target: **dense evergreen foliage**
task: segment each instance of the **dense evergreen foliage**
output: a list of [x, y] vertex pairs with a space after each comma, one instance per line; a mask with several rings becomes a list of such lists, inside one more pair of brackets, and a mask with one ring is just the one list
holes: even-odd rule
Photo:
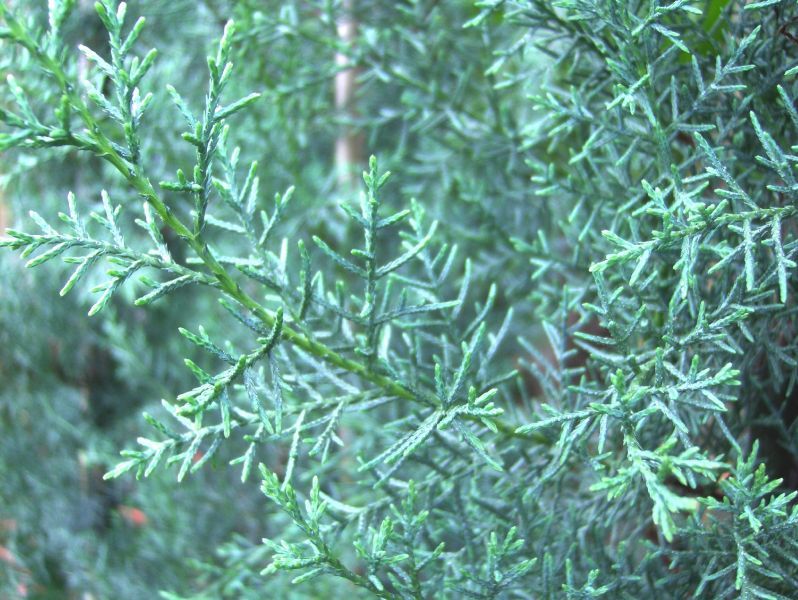
[[3, 152], [0, 220], [7, 222], [0, 262], [0, 566], [0, 595], [48, 597], [177, 597], [586, 598], [795, 598], [798, 594], [798, 352], [796, 313], [798, 233], [798, 5], [792, 0], [588, 0], [382, 1], [144, 0], [127, 6], [114, 0], [16, 0], [0, 4], [0, 148]]

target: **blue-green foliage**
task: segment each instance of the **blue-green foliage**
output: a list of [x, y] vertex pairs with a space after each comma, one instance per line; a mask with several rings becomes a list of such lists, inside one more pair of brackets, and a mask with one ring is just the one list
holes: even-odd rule
[[[2, 4], [3, 70], [10, 74], [0, 96], [0, 147], [17, 159], [11, 181], [33, 211], [0, 242], [34, 265], [67, 263], [61, 295], [80, 290], [90, 316], [116, 311], [153, 329], [118, 360], [120, 386], [152, 392], [136, 444], [105, 476], [155, 479], [172, 472], [182, 486], [203, 482], [187, 506], [162, 508], [199, 519], [214, 501], [201, 491], [220, 484], [230, 513], [257, 494], [263, 510], [232, 520], [229, 544], [209, 543], [191, 581], [163, 583], [179, 595], [248, 597], [358, 593], [385, 598], [719, 597], [788, 598], [798, 594], [798, 404], [795, 312], [796, 270], [798, 11], [794, 2], [559, 0], [452, 2], [203, 2], [221, 37], [204, 64], [178, 57], [180, 43], [164, 39], [160, 57], [149, 47], [148, 28], [172, 27], [189, 40], [177, 16], [154, 14], [146, 26], [113, 0], [95, 4], [104, 38], [74, 48], [70, 19], [85, 8], [69, 0], [51, 0], [46, 14]], [[332, 148], [345, 137], [371, 155], [357, 190], [342, 176]], [[352, 106], [334, 106], [331, 84], [347, 68], [357, 73]], [[43, 167], [66, 154], [80, 165], [80, 176], [49, 175]], [[335, 28], [345, 17], [358, 25], [350, 40]], [[56, 186], [66, 199], [60, 215], [48, 200]], [[113, 332], [125, 318], [103, 316]], [[189, 354], [178, 377], [178, 348]]]

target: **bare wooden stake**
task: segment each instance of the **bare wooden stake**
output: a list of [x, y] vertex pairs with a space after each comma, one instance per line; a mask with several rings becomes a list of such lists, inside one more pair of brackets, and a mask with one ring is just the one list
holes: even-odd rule
[[[335, 161], [338, 178], [338, 185], [342, 192], [349, 192], [358, 185], [358, 173], [364, 162], [364, 135], [352, 124], [357, 116], [355, 105], [355, 98], [358, 70], [355, 66], [338, 71], [334, 81], [335, 107], [344, 123], [335, 145]], [[343, 5], [344, 13], [337, 26], [338, 37], [349, 47], [354, 41], [357, 34], [357, 22], [353, 14], [354, 0], [344, 0]], [[335, 58], [336, 65], [343, 68], [350, 64], [350, 58], [342, 52], [337, 52]]]

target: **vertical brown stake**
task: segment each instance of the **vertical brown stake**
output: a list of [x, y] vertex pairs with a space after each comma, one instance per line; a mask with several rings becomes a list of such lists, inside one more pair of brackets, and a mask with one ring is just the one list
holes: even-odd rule
[[[344, 123], [335, 144], [335, 160], [339, 190], [344, 193], [350, 192], [357, 187], [357, 174], [363, 162], [363, 151], [364, 139], [362, 133], [358, 132], [352, 122], [357, 115], [354, 105], [358, 68], [350, 67], [342, 70], [336, 74], [334, 81], [335, 109]], [[344, 13], [337, 26], [338, 36], [345, 46], [352, 46], [357, 34], [357, 22], [353, 14], [354, 0], [344, 0], [343, 6]], [[342, 68], [350, 65], [350, 58], [342, 52], [337, 52], [335, 58], [336, 65]]]
[[[338, 193], [353, 200], [359, 187], [359, 173], [364, 163], [364, 137], [352, 123], [357, 115], [355, 107], [355, 97], [358, 69], [352, 66], [350, 58], [342, 52], [336, 52], [335, 63], [342, 70], [337, 73], [334, 80], [335, 108], [338, 117], [342, 122], [338, 137], [335, 143], [335, 162]], [[337, 24], [337, 34], [343, 45], [351, 49], [357, 34], [357, 22], [353, 13], [355, 0], [343, 0], [342, 5], [343, 13]], [[339, 423], [337, 435], [347, 447], [352, 440], [353, 434], [350, 427]], [[345, 459], [344, 464], [348, 462], [355, 468], [350, 459]]]
[[[87, 57], [83, 52], [77, 53], [77, 81], [82, 93], [85, 90], [84, 81], [88, 79], [90, 66]], [[83, 176], [85, 169], [76, 169], [74, 172], [74, 191], [77, 198], [87, 202], [90, 196]], [[79, 0], [76, 11], [79, 15], [81, 19], [86, 19], [92, 24], [91, 17], [97, 17], [93, 7], [94, 5], [91, 0]], [[84, 38], [81, 43], [82, 43], [93, 49], [93, 40]], [[88, 28], [88, 34], [92, 35], [93, 28]], [[97, 175], [92, 172], [92, 176]]]

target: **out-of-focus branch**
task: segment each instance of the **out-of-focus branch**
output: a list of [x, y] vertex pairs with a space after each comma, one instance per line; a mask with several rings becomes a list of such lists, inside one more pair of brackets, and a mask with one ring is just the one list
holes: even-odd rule
[[[359, 170], [364, 160], [364, 137], [353, 124], [357, 114], [355, 102], [358, 68], [352, 67], [340, 71], [336, 76], [334, 81], [335, 107], [342, 122], [342, 128], [335, 144], [335, 159], [339, 188], [346, 193], [357, 186]], [[354, 0], [344, 0], [343, 5], [344, 13], [337, 26], [338, 36], [347, 45], [352, 45], [357, 34], [357, 22], [353, 14]], [[339, 51], [335, 57], [336, 64], [341, 67], [350, 65], [350, 57]]]

